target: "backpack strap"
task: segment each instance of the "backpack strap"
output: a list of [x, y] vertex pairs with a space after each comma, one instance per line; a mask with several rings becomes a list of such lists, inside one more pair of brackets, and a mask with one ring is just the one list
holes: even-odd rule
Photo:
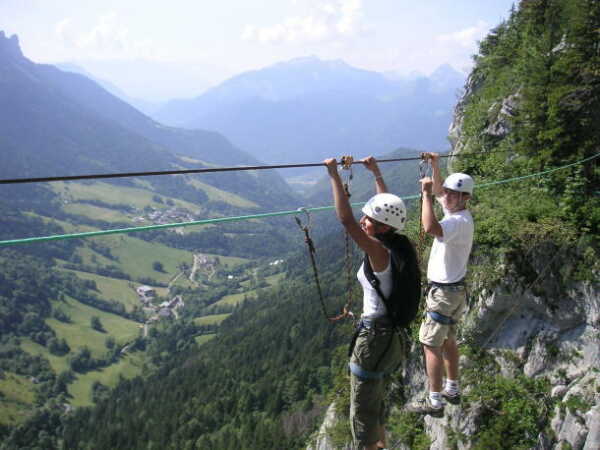
[[[390, 300], [383, 295], [380, 286], [380, 280], [374, 275], [368, 255], [365, 254], [363, 263], [365, 276], [371, 285], [376, 291], [378, 295], [382, 300], [389, 314], [393, 309], [391, 307]], [[390, 251], [390, 260], [393, 283], [395, 274], [400, 272], [404, 267], [405, 261], [394, 254], [394, 252]], [[397, 324], [395, 323], [395, 319], [391, 313], [389, 316], [392, 321], [394, 328], [397, 328]]]

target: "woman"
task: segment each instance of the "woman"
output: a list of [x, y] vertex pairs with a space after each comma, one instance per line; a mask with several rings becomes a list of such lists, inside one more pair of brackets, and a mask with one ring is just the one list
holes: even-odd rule
[[[357, 274], [363, 289], [363, 312], [350, 360], [351, 388], [350, 422], [355, 445], [360, 449], [374, 450], [385, 447], [384, 410], [385, 375], [399, 366], [403, 353], [403, 342], [394, 329], [383, 301], [374, 288], [367, 280], [363, 263]], [[406, 211], [403, 201], [398, 197], [389, 193], [375, 159], [369, 156], [362, 161], [365, 166], [375, 177], [377, 195], [371, 198], [362, 209], [363, 216], [358, 223], [354, 216], [340, 177], [335, 159], [328, 159], [324, 161], [330, 176], [337, 217], [357, 245], [366, 253], [374, 275], [378, 279], [381, 293], [388, 299], [392, 291], [393, 279], [390, 249], [385, 244], [396, 241], [397, 234], [405, 227]], [[405, 253], [411, 254], [406, 259], [411, 264], [417, 264], [414, 249], [408, 240], [403, 236]]]

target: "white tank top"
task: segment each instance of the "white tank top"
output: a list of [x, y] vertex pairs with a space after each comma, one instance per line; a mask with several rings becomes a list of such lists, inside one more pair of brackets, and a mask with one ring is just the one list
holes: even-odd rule
[[[357, 273], [357, 277], [363, 289], [363, 310], [362, 317], [366, 319], [373, 319], [387, 315], [386, 307], [376, 291], [369, 282], [364, 272], [364, 262], [360, 267]], [[393, 283], [391, 267], [391, 257], [385, 270], [381, 272], [374, 272], [374, 274], [380, 283], [380, 289], [385, 297], [387, 297], [392, 293]]]

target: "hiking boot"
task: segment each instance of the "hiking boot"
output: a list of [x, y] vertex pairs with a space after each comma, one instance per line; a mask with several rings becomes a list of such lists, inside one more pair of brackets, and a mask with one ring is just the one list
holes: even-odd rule
[[444, 404], [438, 407], [434, 407], [431, 403], [428, 397], [417, 401], [410, 404], [406, 407], [406, 411], [419, 414], [428, 415], [435, 417], [443, 417], [444, 413]]
[[444, 399], [449, 403], [456, 405], [460, 403], [460, 400], [461, 396], [460, 392], [451, 393], [444, 389], [441, 394]]

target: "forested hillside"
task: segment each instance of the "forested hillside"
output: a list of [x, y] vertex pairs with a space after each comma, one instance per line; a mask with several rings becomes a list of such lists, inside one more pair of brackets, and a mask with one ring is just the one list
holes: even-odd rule
[[[149, 444], [162, 448], [300, 448], [314, 428], [324, 409], [335, 378], [344, 365], [346, 340], [350, 332], [349, 323], [332, 327], [323, 316], [312, 283], [312, 277], [303, 251], [286, 262], [287, 274], [279, 288], [257, 290], [256, 299], [242, 303], [230, 318], [223, 322], [216, 338], [199, 348], [192, 337], [197, 333], [192, 323], [184, 321], [173, 324], [163, 332], [160, 340], [148, 348], [150, 358], [158, 363], [157, 370], [149, 376], [121, 383], [109, 398], [101, 401], [96, 408], [62, 416], [60, 410], [47, 409], [13, 432], [3, 448], [17, 448], [38, 444], [50, 447], [64, 437], [67, 448], [147, 448]], [[340, 258], [343, 253], [343, 241], [339, 239], [330, 243], [318, 242], [320, 268], [328, 307], [333, 314], [344, 301], [344, 280], [337, 275], [341, 269]], [[46, 440], [40, 440], [40, 430]]]

